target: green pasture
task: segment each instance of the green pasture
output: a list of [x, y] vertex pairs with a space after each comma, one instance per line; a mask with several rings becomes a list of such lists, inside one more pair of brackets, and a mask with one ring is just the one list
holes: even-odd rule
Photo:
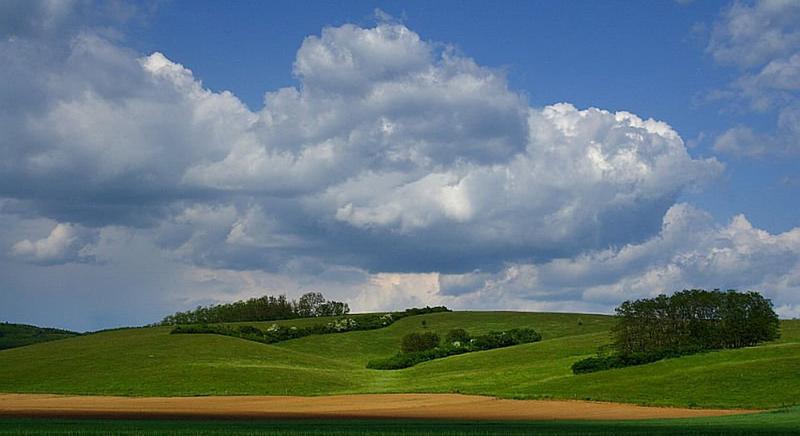
[[[705, 353], [644, 365], [575, 376], [569, 366], [608, 342], [613, 318], [601, 315], [509, 312], [452, 312], [406, 317], [383, 329], [311, 336], [270, 345], [214, 334], [169, 335], [170, 327], [160, 327], [114, 330], [0, 351], [0, 392], [152, 396], [227, 395], [319, 395], [357, 393], [454, 392], [516, 398], [586, 399], [681, 407], [723, 407], [768, 409], [800, 405], [800, 321], [782, 321], [782, 339], [756, 347]], [[410, 332], [428, 330], [443, 334], [453, 328], [465, 328], [472, 334], [530, 326], [543, 334], [542, 342], [448, 357], [397, 371], [367, 370], [366, 361], [396, 353], [402, 336]], [[301, 326], [326, 320], [283, 320], [276, 323]]]

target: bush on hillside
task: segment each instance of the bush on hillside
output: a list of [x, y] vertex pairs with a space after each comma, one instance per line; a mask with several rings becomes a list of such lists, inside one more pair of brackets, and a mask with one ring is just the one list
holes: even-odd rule
[[622, 368], [626, 367], [646, 364], [669, 358], [674, 358], [698, 353], [704, 351], [698, 348], [692, 349], [687, 348], [679, 351], [667, 351], [646, 353], [640, 352], [623, 355], [618, 354], [598, 355], [575, 362], [571, 367], [574, 374], [581, 374], [616, 368]]
[[[472, 338], [462, 329], [453, 329], [446, 336], [447, 341], [444, 345], [423, 350], [407, 351], [401, 346], [401, 352], [391, 357], [380, 359], [375, 359], [368, 362], [367, 368], [371, 369], [392, 370], [410, 367], [422, 362], [444, 357], [465, 353], [540, 341], [542, 336], [533, 329], [523, 328], [500, 332], [492, 332]], [[403, 338], [413, 335], [428, 335], [433, 333], [414, 333]], [[463, 342], [458, 340], [449, 341], [456, 338], [464, 340]]]
[[504, 347], [523, 343], [536, 342], [541, 340], [541, 335], [533, 329], [527, 328], [515, 329], [507, 331], [496, 332], [494, 331], [487, 334], [474, 337], [471, 344], [478, 349], [485, 350]]
[[541, 334], [531, 328], [520, 328], [516, 329], [512, 329], [507, 332], [511, 335], [515, 343], [519, 344], [537, 342], [542, 340]]
[[253, 326], [246, 325], [244, 326], [239, 326], [236, 331], [240, 334], [247, 335], [263, 335], [263, 332], [259, 329]]
[[470, 335], [465, 329], [457, 328], [449, 331], [445, 337], [445, 343], [448, 345], [454, 345], [457, 343], [460, 345], [464, 345], [469, 343], [471, 339]]
[[404, 336], [401, 342], [401, 350], [405, 353], [410, 353], [430, 350], [439, 346], [440, 338], [437, 334], [430, 332], [426, 332], [422, 333], [411, 333]]
[[393, 370], [407, 368], [426, 361], [470, 352], [471, 350], [465, 347], [440, 347], [423, 351], [403, 353], [399, 353], [388, 358], [370, 360], [367, 365], [367, 369]]
[[180, 325], [173, 328], [170, 333], [173, 334], [198, 334], [217, 333], [217, 329], [207, 325], [201, 324], [199, 325]]

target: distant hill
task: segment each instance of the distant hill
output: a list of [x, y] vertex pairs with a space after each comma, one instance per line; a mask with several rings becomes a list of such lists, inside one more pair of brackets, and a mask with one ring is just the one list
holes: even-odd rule
[[52, 328], [46, 328], [29, 325], [0, 322], [0, 350], [18, 347], [43, 342], [67, 338], [79, 335], [79, 333], [70, 331]]

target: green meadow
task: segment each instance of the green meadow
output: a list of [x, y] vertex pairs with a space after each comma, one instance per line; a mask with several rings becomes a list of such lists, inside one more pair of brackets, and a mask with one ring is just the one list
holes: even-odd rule
[[[583, 399], [667, 406], [772, 409], [800, 405], [800, 321], [782, 321], [782, 339], [755, 347], [710, 352], [638, 366], [573, 376], [569, 366], [575, 361], [593, 354], [598, 347], [608, 342], [613, 319], [602, 315], [510, 312], [451, 312], [406, 317], [383, 329], [311, 336], [269, 345], [231, 337], [210, 334], [170, 335], [170, 327], [135, 328], [107, 331], [0, 351], [0, 392], [151, 396], [231, 395], [318, 395], [360, 393], [453, 392], [515, 398]], [[465, 328], [472, 334], [530, 326], [543, 334], [541, 342], [448, 357], [393, 371], [365, 369], [367, 361], [396, 353], [402, 336], [413, 331], [433, 331], [443, 335], [452, 328]], [[277, 321], [279, 324], [300, 326], [325, 319]]]

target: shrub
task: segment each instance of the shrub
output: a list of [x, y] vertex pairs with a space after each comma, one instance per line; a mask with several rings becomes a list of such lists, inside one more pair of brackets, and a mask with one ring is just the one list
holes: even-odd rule
[[440, 342], [439, 336], [431, 332], [425, 332], [423, 333], [411, 333], [406, 335], [402, 338], [401, 347], [402, 352], [407, 353], [419, 352], [429, 350], [437, 347]]
[[481, 350], [485, 350], [510, 346], [527, 343], [536, 342], [541, 341], [541, 335], [533, 329], [529, 328], [521, 328], [519, 329], [513, 329], [506, 331], [493, 331], [486, 334], [474, 337], [471, 341], [472, 346]]
[[513, 329], [506, 332], [511, 336], [513, 344], [520, 344], [536, 342], [541, 341], [542, 337], [540, 333], [531, 328], [520, 328], [518, 329]]
[[464, 344], [468, 344], [471, 338], [467, 331], [459, 328], [450, 330], [445, 337], [445, 343], [450, 345], [454, 345], [455, 343]]
[[217, 333], [217, 329], [207, 325], [180, 325], [173, 328], [170, 333], [173, 334], [196, 334], [213, 333]]
[[612, 356], [594, 356], [577, 361], [571, 365], [572, 372], [575, 374], [581, 374], [593, 372], [612, 368]]
[[619, 354], [598, 355], [575, 362], [571, 367], [574, 374], [581, 374], [616, 368], [640, 365], [651, 363], [668, 358], [672, 358], [695, 354], [704, 350], [698, 347], [693, 348], [687, 348], [680, 351], [671, 350], [667, 350], [655, 352], [637, 352], [623, 355]]
[[407, 368], [423, 362], [436, 359], [469, 352], [469, 348], [459, 347], [443, 347], [422, 351], [406, 353], [399, 353], [391, 357], [383, 359], [375, 359], [368, 362], [367, 368], [371, 369], [392, 370]]
[[239, 326], [236, 331], [240, 334], [245, 335], [263, 335], [263, 332], [259, 329], [253, 326], [247, 325], [243, 326]]
[[[401, 347], [402, 351], [396, 355], [388, 358], [371, 360], [367, 363], [367, 368], [389, 370], [407, 368], [422, 362], [439, 358], [475, 351], [485, 350], [531, 342], [541, 341], [541, 335], [533, 329], [524, 328], [522, 329], [514, 329], [504, 332], [493, 332], [470, 339], [468, 333], [462, 329], [453, 329], [446, 336], [447, 343], [440, 347], [433, 346], [425, 350], [407, 351], [406, 347]], [[416, 344], [421, 341], [420, 337], [427, 335], [435, 336], [435, 342], [431, 339], [432, 343], [439, 344], [438, 336], [427, 332], [422, 334], [416, 333], [410, 334], [403, 338], [403, 346], [407, 340]]]
[[472, 341], [472, 345], [479, 350], [485, 350], [504, 347], [514, 345], [513, 339], [509, 333], [492, 331], [486, 334], [475, 337]]
[[297, 329], [296, 327], [290, 328], [282, 325], [272, 324], [264, 333], [264, 339], [266, 343], [270, 343], [279, 342], [296, 338], [306, 336], [305, 329]]
[[327, 324], [327, 330], [335, 332], [340, 332], [356, 330], [358, 326], [358, 324], [354, 319], [350, 318], [341, 319], [335, 320]]

